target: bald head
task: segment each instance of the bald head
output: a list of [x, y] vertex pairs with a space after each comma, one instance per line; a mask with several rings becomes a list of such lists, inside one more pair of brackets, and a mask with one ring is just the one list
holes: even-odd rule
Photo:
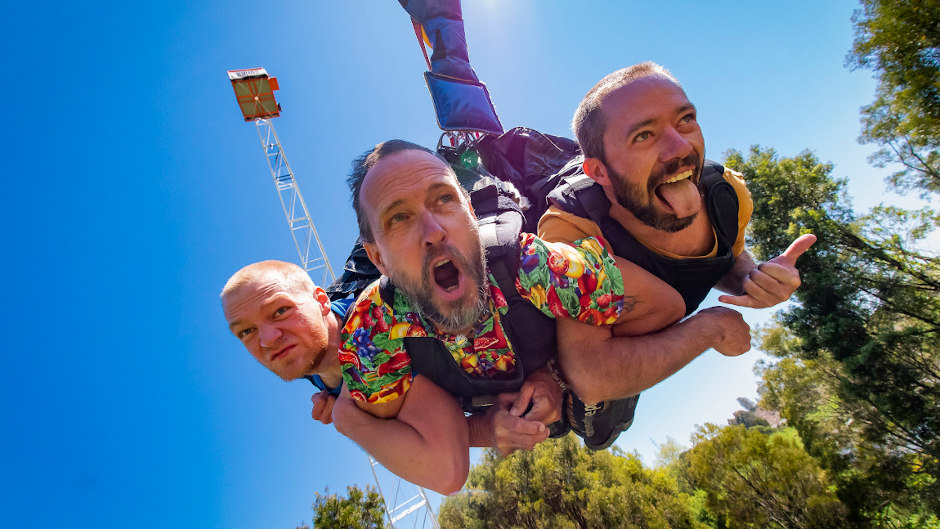
[[313, 292], [316, 286], [305, 271], [297, 264], [276, 260], [267, 260], [250, 264], [239, 270], [228, 279], [221, 292], [221, 297], [224, 304], [226, 298], [241, 287], [247, 284], [264, 277], [281, 285], [284, 290], [294, 293]]
[[284, 380], [291, 380], [311, 374], [330, 375], [338, 384], [339, 376], [339, 365], [335, 354], [338, 347], [338, 322], [330, 313], [331, 302], [323, 289], [315, 285], [304, 270], [295, 264], [280, 261], [270, 260], [248, 265], [237, 272], [226, 282], [221, 294], [222, 308], [230, 330], [259, 362]]

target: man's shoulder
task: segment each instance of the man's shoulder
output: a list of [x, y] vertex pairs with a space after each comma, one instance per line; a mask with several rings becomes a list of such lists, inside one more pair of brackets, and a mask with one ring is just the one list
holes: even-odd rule
[[330, 307], [332, 313], [336, 315], [341, 322], [345, 320], [350, 308], [356, 300], [355, 298], [350, 297], [338, 300], [332, 300]]
[[740, 201], [743, 196], [750, 200], [750, 193], [747, 187], [743, 174], [734, 170], [729, 168], [725, 168], [723, 175], [724, 180], [730, 184], [734, 189]]
[[549, 207], [545, 214], [540, 218], [537, 236], [546, 242], [557, 242], [572, 243], [577, 240], [588, 237], [598, 237], [603, 236], [599, 227], [594, 221], [566, 211], [555, 205]]

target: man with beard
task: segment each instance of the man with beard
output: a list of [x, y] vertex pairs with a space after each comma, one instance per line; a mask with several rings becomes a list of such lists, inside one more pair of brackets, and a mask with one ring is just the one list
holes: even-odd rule
[[[527, 308], [542, 318], [579, 319], [578, 325], [593, 326], [621, 321], [621, 312], [630, 314], [632, 331], [658, 329], [682, 315], [659, 310], [661, 306], [682, 306], [678, 294], [658, 279], [631, 264], [610, 258], [602, 241], [589, 238], [569, 244], [549, 244], [516, 229], [509, 241], [492, 243], [482, 219], [479, 227], [467, 196], [450, 166], [429, 149], [394, 139], [377, 146], [355, 161], [349, 181], [364, 248], [384, 277], [361, 293], [342, 331], [340, 357], [346, 387], [332, 410], [336, 427], [400, 477], [445, 494], [459, 490], [468, 475], [470, 446], [496, 446], [504, 453], [533, 446], [548, 436], [547, 426], [560, 418], [560, 388], [553, 376], [539, 366], [555, 353], [554, 325], [525, 312]], [[638, 379], [652, 386], [711, 346], [728, 355], [740, 355], [749, 348], [749, 329], [737, 312], [727, 309], [710, 309], [655, 335], [627, 339], [665, 352], [636, 367]], [[461, 406], [448, 392], [454, 383], [483, 389], [473, 395], [499, 395], [490, 410], [465, 418]], [[417, 341], [441, 345], [429, 363], [416, 354]], [[615, 350], [631, 347], [605, 326], [607, 345]], [[624, 273], [632, 280], [623, 285]]]
[[327, 424], [332, 423], [332, 407], [343, 383], [337, 353], [340, 340], [340, 331], [351, 300], [330, 301], [323, 289], [315, 285], [305, 271], [295, 264], [273, 260], [249, 264], [233, 274], [223, 288], [221, 295], [223, 311], [231, 331], [258, 362], [286, 382], [304, 377], [322, 391], [313, 395], [313, 418]]
[[[550, 207], [539, 223], [539, 236], [547, 241], [568, 242], [590, 236], [604, 236], [617, 256], [632, 261], [668, 283], [682, 295], [686, 315], [695, 310], [713, 286], [731, 295], [720, 296], [718, 301], [751, 308], [769, 307], [788, 299], [801, 282], [794, 262], [816, 239], [810, 233], [797, 239], [785, 253], [758, 266], [744, 248], [744, 231], [754, 207], [741, 175], [704, 159], [704, 143], [695, 108], [676, 79], [664, 67], [647, 61], [615, 72], [598, 82], [585, 96], [575, 114], [573, 127], [584, 157], [581, 163], [584, 175], [571, 177], [549, 195]], [[645, 388], [635, 380], [634, 365], [637, 355], [657, 354], [653, 351], [610, 351], [604, 348], [572, 347], [581, 343], [596, 343], [589, 335], [599, 331], [559, 321], [561, 369], [577, 395], [588, 405], [636, 394]]]

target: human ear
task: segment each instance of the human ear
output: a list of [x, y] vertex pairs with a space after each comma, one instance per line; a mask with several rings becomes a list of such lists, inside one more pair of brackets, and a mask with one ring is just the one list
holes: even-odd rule
[[366, 252], [370, 260], [382, 274], [387, 276], [387, 270], [382, 259], [381, 251], [379, 249], [374, 243], [368, 242], [363, 242], [362, 245]]
[[600, 158], [585, 158], [582, 167], [585, 174], [602, 186], [610, 185], [610, 181], [606, 166], [601, 160]]
[[316, 301], [320, 306], [322, 314], [325, 316], [330, 313], [331, 302], [328, 296], [323, 288], [316, 286], [313, 292], [313, 296]]

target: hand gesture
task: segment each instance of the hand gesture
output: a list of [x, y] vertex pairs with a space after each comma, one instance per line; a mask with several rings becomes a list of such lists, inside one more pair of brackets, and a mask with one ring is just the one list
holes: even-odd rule
[[707, 328], [716, 333], [714, 341], [710, 346], [725, 356], [736, 356], [746, 353], [750, 348], [750, 328], [739, 312], [725, 307], [712, 307], [702, 310], [695, 314], [692, 318], [709, 318], [714, 319]]
[[551, 375], [547, 368], [542, 368], [527, 377], [509, 411], [514, 416], [540, 422], [548, 426], [561, 418], [562, 396], [562, 389]]
[[310, 398], [313, 404], [312, 414], [312, 418], [319, 421], [324, 424], [331, 424], [333, 421], [332, 413], [334, 404], [336, 400], [336, 396], [332, 395], [327, 391], [322, 391], [315, 394]]
[[521, 417], [511, 411], [514, 403], [518, 402], [519, 394], [515, 393], [500, 394], [497, 404], [486, 412], [486, 417], [491, 423], [492, 440], [491, 444], [502, 456], [506, 456], [519, 449], [531, 450], [537, 444], [548, 438], [549, 433], [548, 429], [542, 422]]
[[764, 308], [772, 306], [787, 300], [801, 283], [799, 273], [795, 266], [797, 258], [803, 254], [817, 239], [814, 234], [805, 234], [794, 241], [783, 254], [759, 265], [748, 272], [742, 280], [741, 286], [744, 294], [735, 296], [723, 295], [717, 299], [721, 302], [748, 308]]

